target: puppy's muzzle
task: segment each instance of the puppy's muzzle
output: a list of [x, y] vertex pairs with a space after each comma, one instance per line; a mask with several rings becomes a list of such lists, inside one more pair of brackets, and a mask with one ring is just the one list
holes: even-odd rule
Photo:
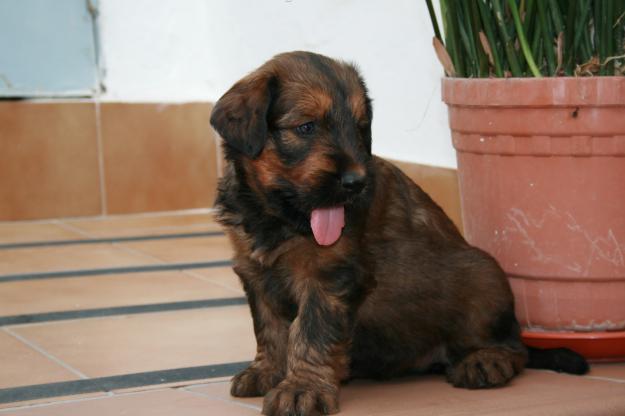
[[365, 175], [358, 172], [352, 171], [346, 171], [341, 177], [341, 184], [344, 190], [353, 195], [359, 194], [363, 189], [365, 185]]

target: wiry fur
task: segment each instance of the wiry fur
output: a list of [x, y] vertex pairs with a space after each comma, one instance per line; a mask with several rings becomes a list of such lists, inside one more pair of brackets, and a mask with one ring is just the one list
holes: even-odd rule
[[[233, 379], [231, 393], [236, 396], [265, 395], [263, 413], [270, 415], [337, 413], [339, 383], [354, 377], [385, 378], [438, 366], [444, 368], [449, 382], [458, 387], [478, 388], [503, 385], [526, 366], [528, 357], [514, 313], [513, 297], [503, 271], [491, 256], [467, 243], [441, 209], [420, 188], [390, 163], [371, 155], [371, 103], [364, 83], [354, 66], [311, 53], [298, 52], [279, 55], [233, 86], [217, 103], [210, 121], [223, 138], [227, 169], [219, 185], [218, 216], [234, 245], [234, 269], [241, 279], [250, 304], [257, 343], [257, 355], [251, 366]], [[318, 246], [311, 233], [310, 216], [313, 209], [344, 204], [346, 225], [339, 240], [331, 246]], [[350, 193], [340, 182], [344, 172], [354, 172], [364, 179], [364, 190]], [[311, 134], [303, 134], [296, 127], [313, 121], [316, 130]], [[579, 373], [586, 362], [573, 354], [574, 367]]]

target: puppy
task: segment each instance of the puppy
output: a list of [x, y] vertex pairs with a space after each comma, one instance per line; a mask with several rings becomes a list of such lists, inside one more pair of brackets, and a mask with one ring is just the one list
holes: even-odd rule
[[511, 291], [504, 272], [490, 255], [468, 244], [438, 205], [396, 167], [371, 153], [372, 108], [365, 83], [354, 66], [312, 53], [294, 52], [278, 55], [235, 84], [215, 105], [210, 122], [222, 137], [227, 168], [220, 182], [216, 204], [218, 221], [225, 227], [234, 248], [234, 270], [240, 278], [249, 301], [258, 351], [251, 365], [232, 380], [231, 394], [238, 397], [264, 396], [263, 413], [267, 415], [312, 415], [337, 413], [339, 383], [355, 377], [386, 378], [436, 367], [443, 368], [449, 382], [458, 387], [481, 388], [503, 385], [528, 365], [577, 373], [587, 371], [585, 359], [568, 350], [529, 352], [521, 341]]

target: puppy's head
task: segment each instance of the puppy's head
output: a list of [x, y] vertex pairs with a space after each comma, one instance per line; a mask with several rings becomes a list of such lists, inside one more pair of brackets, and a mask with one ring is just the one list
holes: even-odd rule
[[371, 180], [369, 169], [371, 158], [371, 130], [372, 108], [364, 82], [353, 66], [316, 54], [305, 52], [292, 52], [277, 56], [238, 82], [218, 101], [211, 116], [211, 124], [223, 138], [226, 157], [245, 177], [246, 182], [254, 192], [261, 194], [264, 200], [276, 213], [301, 229], [311, 231], [320, 245], [331, 245], [339, 238], [351, 206], [362, 198]]

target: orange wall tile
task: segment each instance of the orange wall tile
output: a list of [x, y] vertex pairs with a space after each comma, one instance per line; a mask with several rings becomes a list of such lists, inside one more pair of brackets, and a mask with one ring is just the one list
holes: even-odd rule
[[101, 109], [101, 122], [107, 207], [107, 213], [112, 214], [207, 207], [212, 206], [215, 195], [217, 170], [215, 137], [209, 125], [211, 106], [207, 103], [195, 103], [174, 105], [152, 104], [103, 103]]
[[453, 169], [423, 165], [414, 163], [395, 161], [391, 161], [416, 183], [440, 206], [456, 225], [462, 233], [462, 226], [460, 197], [458, 184], [457, 171]]
[[95, 107], [93, 103], [67, 103], [61, 104], [8, 101], [0, 103], [0, 220], [33, 219], [39, 218], [87, 215], [96, 215], [100, 213], [100, 197], [97, 152]]

